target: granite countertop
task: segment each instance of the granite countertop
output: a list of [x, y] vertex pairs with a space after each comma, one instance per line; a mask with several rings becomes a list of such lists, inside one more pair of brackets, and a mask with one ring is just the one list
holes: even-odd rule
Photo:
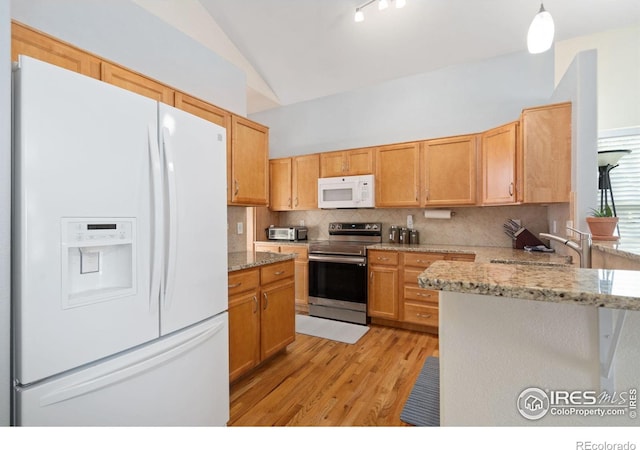
[[563, 267], [554, 267], [525, 264], [497, 264], [486, 262], [475, 263], [448, 261], [436, 261], [418, 277], [419, 285], [423, 288], [465, 293], [519, 298], [523, 299], [559, 303], [568, 303], [629, 310], [640, 310], [640, 278], [637, 271], [593, 269], [583, 269], [569, 266]]
[[613, 241], [615, 242], [607, 241], [593, 241], [593, 248], [601, 251], [607, 253], [614, 255], [619, 256], [640, 262], [640, 246], [621, 242]]
[[407, 245], [388, 243], [382, 243], [366, 247], [371, 250], [386, 250], [412, 252], [460, 253], [467, 254], [475, 254], [475, 263], [485, 263], [524, 264], [546, 266], [570, 266], [573, 261], [571, 256], [564, 256], [554, 253], [534, 252], [530, 252], [523, 250], [504, 247], [487, 247], [431, 244]]
[[260, 266], [293, 259], [295, 258], [295, 254], [284, 254], [268, 252], [232, 252], [228, 254], [228, 271], [231, 272]]

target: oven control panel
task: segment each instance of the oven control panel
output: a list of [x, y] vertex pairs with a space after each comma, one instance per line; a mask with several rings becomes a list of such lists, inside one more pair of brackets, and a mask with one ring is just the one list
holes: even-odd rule
[[364, 235], [381, 235], [382, 227], [382, 223], [353, 223], [337, 222], [333, 222], [329, 224], [329, 234], [341, 234]]

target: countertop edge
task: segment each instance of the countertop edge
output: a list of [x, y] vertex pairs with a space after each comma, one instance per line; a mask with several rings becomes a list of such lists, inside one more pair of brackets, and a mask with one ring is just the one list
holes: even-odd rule
[[252, 268], [280, 262], [295, 259], [295, 254], [283, 253], [285, 254], [268, 252], [233, 252], [228, 254], [228, 273]]
[[[494, 263], [477, 263], [461, 267], [459, 262], [447, 261], [438, 261], [418, 276], [418, 283], [422, 288], [453, 292], [517, 298], [527, 300], [557, 303], [575, 304], [616, 309], [640, 311], [640, 297], [634, 296], [597, 292], [587, 287], [576, 286], [575, 279], [587, 278], [589, 282], [584, 284], [598, 284], [600, 271], [596, 269], [585, 269], [566, 267], [561, 269], [541, 266], [528, 266], [517, 269], [524, 271], [527, 276], [533, 274], [540, 278], [563, 277], [567, 278], [567, 285], [574, 286], [573, 290], [569, 289], [543, 286], [538, 286], [533, 283], [525, 285], [516, 285], [505, 279], [500, 283], [492, 278], [492, 269], [499, 270]], [[612, 270], [607, 272], [614, 280], [617, 275], [621, 275], [632, 271]], [[462, 267], [466, 270], [458, 276], [455, 272]]]

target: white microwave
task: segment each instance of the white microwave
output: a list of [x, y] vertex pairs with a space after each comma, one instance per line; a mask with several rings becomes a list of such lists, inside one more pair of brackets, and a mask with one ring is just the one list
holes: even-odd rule
[[341, 208], [373, 208], [375, 205], [375, 194], [374, 175], [361, 175], [359, 176], [354, 176], [323, 178], [318, 178], [318, 207], [326, 209]]

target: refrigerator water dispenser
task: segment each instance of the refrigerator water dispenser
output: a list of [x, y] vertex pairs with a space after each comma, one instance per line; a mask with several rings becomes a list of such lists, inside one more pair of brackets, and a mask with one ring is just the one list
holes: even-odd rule
[[114, 299], [136, 294], [135, 233], [135, 218], [63, 218], [61, 232], [62, 280], [62, 305], [65, 309]]

